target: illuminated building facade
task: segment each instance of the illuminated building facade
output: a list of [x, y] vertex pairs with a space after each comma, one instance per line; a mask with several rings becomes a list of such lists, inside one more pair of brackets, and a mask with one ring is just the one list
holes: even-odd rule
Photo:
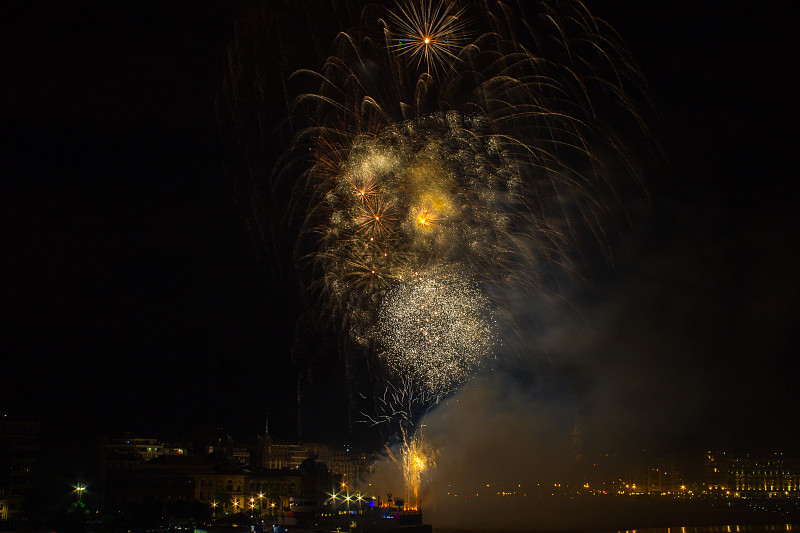
[[342, 449], [332, 449], [325, 445], [313, 443], [299, 444], [275, 444], [266, 438], [260, 467], [274, 470], [299, 468], [302, 463], [310, 457], [314, 457], [326, 464], [331, 473], [339, 475], [349, 482], [364, 478], [369, 472], [369, 466], [374, 458], [369, 454], [353, 452], [346, 448]]
[[242, 471], [235, 471], [220, 473], [211, 471], [196, 474], [193, 478], [194, 490], [193, 499], [214, 505], [224, 512], [238, 512], [244, 509], [247, 494], [246, 489], [246, 474]]
[[370, 472], [370, 465], [374, 458], [368, 454], [348, 451], [338, 451], [336, 452], [331, 452], [328, 457], [320, 457], [329, 467], [331, 473], [340, 475], [345, 483], [352, 486], [352, 484], [360, 479], [365, 479]]
[[302, 445], [292, 444], [275, 444], [268, 440], [265, 444], [265, 453], [264, 451], [262, 466], [268, 469], [278, 470], [279, 469], [297, 469], [309, 455], [310, 451], [308, 447]]
[[[194, 446], [202, 454], [194, 455], [182, 449], [169, 447], [154, 439], [126, 436], [111, 443], [107, 452], [106, 503], [118, 508], [137, 503], [156, 502], [166, 509], [175, 502], [199, 502], [209, 505], [217, 513], [279, 514], [289, 509], [290, 500], [301, 498], [319, 500], [323, 492], [341, 484], [343, 474], [357, 479], [366, 469], [366, 456], [359, 456], [348, 451], [332, 452], [327, 446], [316, 444], [277, 444], [266, 433], [250, 444], [237, 443], [228, 435], [216, 437], [213, 444], [199, 443]], [[336, 473], [332, 473], [328, 460], [333, 462]]]
[[121, 454], [133, 454], [142, 461], [147, 461], [165, 454], [167, 451], [163, 444], [156, 439], [152, 438], [144, 438], [138, 437], [126, 436], [110, 443], [109, 447], [109, 451]]
[[736, 496], [797, 497], [800, 493], [800, 459], [786, 457], [781, 452], [768, 455], [736, 454], [708, 451], [706, 458], [706, 471], [707, 487], [710, 492]]
[[628, 455], [604, 454], [584, 457], [585, 461], [582, 469], [583, 489], [594, 494], [688, 496], [692, 493], [692, 475], [697, 479], [700, 475], [702, 464], [701, 458], [693, 456], [650, 454], [643, 451], [633, 456]]
[[247, 512], [265, 514], [276, 514], [288, 507], [290, 498], [298, 496], [302, 490], [302, 472], [296, 470], [261, 470], [254, 472], [219, 473], [207, 472], [194, 476], [194, 499], [211, 505], [221, 512]]
[[644, 461], [640, 462], [630, 469], [625, 479], [625, 492], [635, 494], [665, 495], [670, 494], [680, 494], [686, 484], [686, 478], [683, 467], [678, 459], [673, 457], [654, 457]]
[[362, 453], [353, 451], [347, 446], [340, 448], [333, 448], [319, 444], [304, 444], [307, 451], [307, 456], [312, 456], [317, 458], [317, 460], [327, 465], [330, 473], [341, 477], [343, 482], [351, 486], [360, 479], [365, 479], [370, 472], [370, 466], [378, 456], [372, 454]]

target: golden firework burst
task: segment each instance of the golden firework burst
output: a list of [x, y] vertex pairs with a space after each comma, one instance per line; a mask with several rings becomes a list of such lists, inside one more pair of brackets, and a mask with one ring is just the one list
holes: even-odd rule
[[443, 0], [436, 1], [424, 0], [416, 3], [411, 1], [398, 3], [396, 12], [391, 12], [390, 19], [396, 29], [391, 47], [402, 56], [406, 56], [418, 66], [424, 63], [428, 73], [444, 67], [456, 59], [463, 45], [466, 23], [464, 19], [464, 9], [456, 10], [452, 4]]

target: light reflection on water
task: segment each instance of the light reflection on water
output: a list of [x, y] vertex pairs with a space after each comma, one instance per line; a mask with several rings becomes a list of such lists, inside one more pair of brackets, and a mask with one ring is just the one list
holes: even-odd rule
[[768, 524], [766, 525], [737, 525], [715, 526], [701, 526], [683, 527], [661, 528], [636, 529], [632, 530], [620, 530], [615, 533], [751, 533], [774, 532], [800, 532], [800, 524]]

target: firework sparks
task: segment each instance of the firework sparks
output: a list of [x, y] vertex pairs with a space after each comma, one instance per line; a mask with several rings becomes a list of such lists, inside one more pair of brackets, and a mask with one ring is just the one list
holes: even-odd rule
[[402, 55], [417, 61], [417, 65], [424, 63], [428, 71], [443, 67], [451, 61], [456, 59], [463, 45], [463, 36], [466, 23], [463, 19], [464, 9], [455, 11], [452, 4], [443, 1], [433, 2], [429, 1], [417, 3], [410, 2], [398, 3], [397, 10], [390, 13], [390, 20], [396, 28], [396, 34], [390, 47]]
[[[646, 84], [616, 35], [576, 0], [536, 3], [537, 13], [526, 13], [527, 3], [508, 4], [494, 1], [454, 3], [447, 0], [401, 0], [392, 8], [369, 7], [351, 19], [357, 24], [337, 35], [330, 58], [321, 57], [318, 71], [302, 68], [292, 76], [304, 93], [292, 95], [291, 146], [273, 172], [269, 186], [248, 182], [259, 216], [276, 217], [273, 225], [292, 239], [301, 284], [315, 312], [325, 313], [386, 368], [374, 373], [376, 391], [387, 387], [373, 422], [399, 420], [410, 433], [420, 412], [466, 381], [501, 346], [496, 320], [502, 321], [504, 331], [514, 332], [513, 313], [491, 288], [499, 287], [529, 297], [558, 293], [562, 280], [585, 275], [584, 257], [609, 259], [614, 224], [626, 222], [628, 198], [641, 198], [644, 188], [638, 156], [658, 152], [647, 127]], [[269, 206], [261, 205], [266, 190]]]
[[[640, 148], [649, 149], [644, 113], [634, 105], [645, 83], [616, 38], [577, 1], [543, 6], [542, 17], [532, 17], [491, 2], [457, 8], [447, 1], [400, 2], [393, 10], [363, 17], [358, 28], [339, 34], [334, 53], [319, 72], [303, 70], [296, 75], [320, 82], [318, 90], [298, 95], [293, 107], [311, 121], [299, 130], [290, 153], [309, 164], [298, 179], [291, 164], [276, 171], [275, 182], [295, 181], [295, 215], [302, 220], [298, 263], [307, 279], [302, 280], [361, 345], [374, 349], [378, 316], [388, 317], [386, 299], [416, 275], [449, 272], [481, 287], [500, 284], [539, 294], [556, 288], [563, 278], [581, 272], [577, 263], [597, 250], [609, 259], [607, 220], [625, 220], [621, 199], [631, 191], [640, 192], [641, 175], [631, 155], [635, 150], [623, 134], [626, 126], [637, 132], [627, 139], [645, 139]], [[414, 345], [406, 339], [390, 339], [384, 334], [381, 348], [388, 354], [398, 351], [387, 344]], [[386, 360], [395, 366], [402, 357], [389, 355]], [[413, 64], [425, 64], [428, 72], [420, 73]]]
[[415, 276], [390, 290], [384, 301], [380, 312], [377, 338], [386, 348], [384, 354], [389, 367], [397, 376], [406, 376], [419, 383], [422, 390], [429, 394], [446, 393], [464, 382], [481, 363], [494, 351], [498, 338], [489, 303], [474, 283], [456, 276], [426, 274]]
[[[512, 168], [499, 151], [491, 146], [492, 136], [475, 136], [481, 127], [480, 122], [451, 113], [446, 115], [439, 114], [398, 125], [378, 135], [355, 139], [349, 155], [338, 170], [335, 185], [326, 195], [323, 206], [330, 215], [320, 233], [324, 236], [318, 258], [331, 284], [326, 287], [346, 314], [377, 317], [390, 286], [406, 283], [420, 272], [449, 269], [462, 270], [481, 281], [486, 279], [485, 272], [496, 272], [510, 256], [508, 252], [511, 220], [507, 211], [519, 202]], [[367, 320], [362, 323], [354, 323], [357, 338], [369, 339], [375, 321]], [[344, 289], [345, 282], [358, 293]]]
[[416, 421], [422, 419], [430, 408], [438, 404], [446, 395], [446, 391], [431, 392], [409, 377], [400, 375], [395, 380], [387, 383], [382, 395], [377, 397], [377, 411], [375, 416], [363, 412], [364, 421], [376, 426], [382, 424], [391, 424], [399, 421], [401, 427], [413, 427]]
[[419, 508], [420, 496], [420, 488], [424, 477], [427, 472], [435, 467], [436, 451], [427, 444], [421, 431], [416, 431], [411, 438], [405, 429], [401, 428], [402, 441], [400, 447], [399, 459], [387, 446], [387, 454], [392, 461], [399, 466], [402, 472], [405, 486], [405, 510], [415, 510]]
[[377, 181], [372, 173], [367, 175], [355, 176], [348, 183], [352, 190], [352, 194], [359, 202], [366, 202], [374, 200], [380, 196], [378, 194], [379, 190]]
[[355, 216], [356, 225], [358, 232], [362, 235], [369, 237], [371, 242], [374, 242], [375, 237], [381, 237], [391, 233], [393, 228], [394, 216], [391, 202], [385, 200], [381, 197], [377, 197], [372, 203], [363, 203], [359, 208]]

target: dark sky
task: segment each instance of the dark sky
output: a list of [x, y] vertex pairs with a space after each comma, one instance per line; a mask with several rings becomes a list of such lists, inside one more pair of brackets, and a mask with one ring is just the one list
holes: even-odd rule
[[[295, 372], [288, 357], [297, 309], [283, 277], [252, 242], [225, 178], [215, 108], [225, 69], [225, 49], [233, 31], [236, 2], [78, 2], [71, 4], [3, 2], [2, 164], [3, 308], [0, 343], [0, 409], [82, 431], [180, 434], [195, 424], [224, 425], [245, 433], [258, 431], [269, 414], [272, 434], [291, 441], [295, 436]], [[793, 70], [790, 3], [623, 1], [588, 1], [588, 8], [617, 28], [649, 80], [660, 121], [656, 124], [671, 164], [633, 254], [621, 257], [615, 280], [597, 290], [615, 310], [594, 321], [606, 334], [651, 352], [659, 364], [643, 364], [637, 371], [663, 370], [682, 387], [691, 382], [704, 389], [686, 433], [698, 442], [726, 445], [750, 430], [773, 431], [769, 443], [800, 441], [796, 421], [800, 416], [794, 372], [798, 348], [798, 219], [792, 185], [797, 175]], [[741, 440], [749, 445], [763, 441], [751, 435]], [[627, 356], [617, 355], [611, 360], [622, 367]], [[611, 344], [594, 338], [598, 350]]]
[[72, 4], [13, 2], [3, 6], [5, 78], [3, 104], [3, 169], [4, 294], [2, 400], [5, 410], [37, 413], [81, 429], [161, 431], [192, 422], [261, 429], [268, 411], [274, 412], [273, 431], [288, 438], [292, 433], [292, 385], [286, 339], [292, 328], [291, 318], [272, 309], [286, 306], [267, 264], [260, 264], [223, 174], [215, 110], [236, 3], [119, 3], [81, 2]]

